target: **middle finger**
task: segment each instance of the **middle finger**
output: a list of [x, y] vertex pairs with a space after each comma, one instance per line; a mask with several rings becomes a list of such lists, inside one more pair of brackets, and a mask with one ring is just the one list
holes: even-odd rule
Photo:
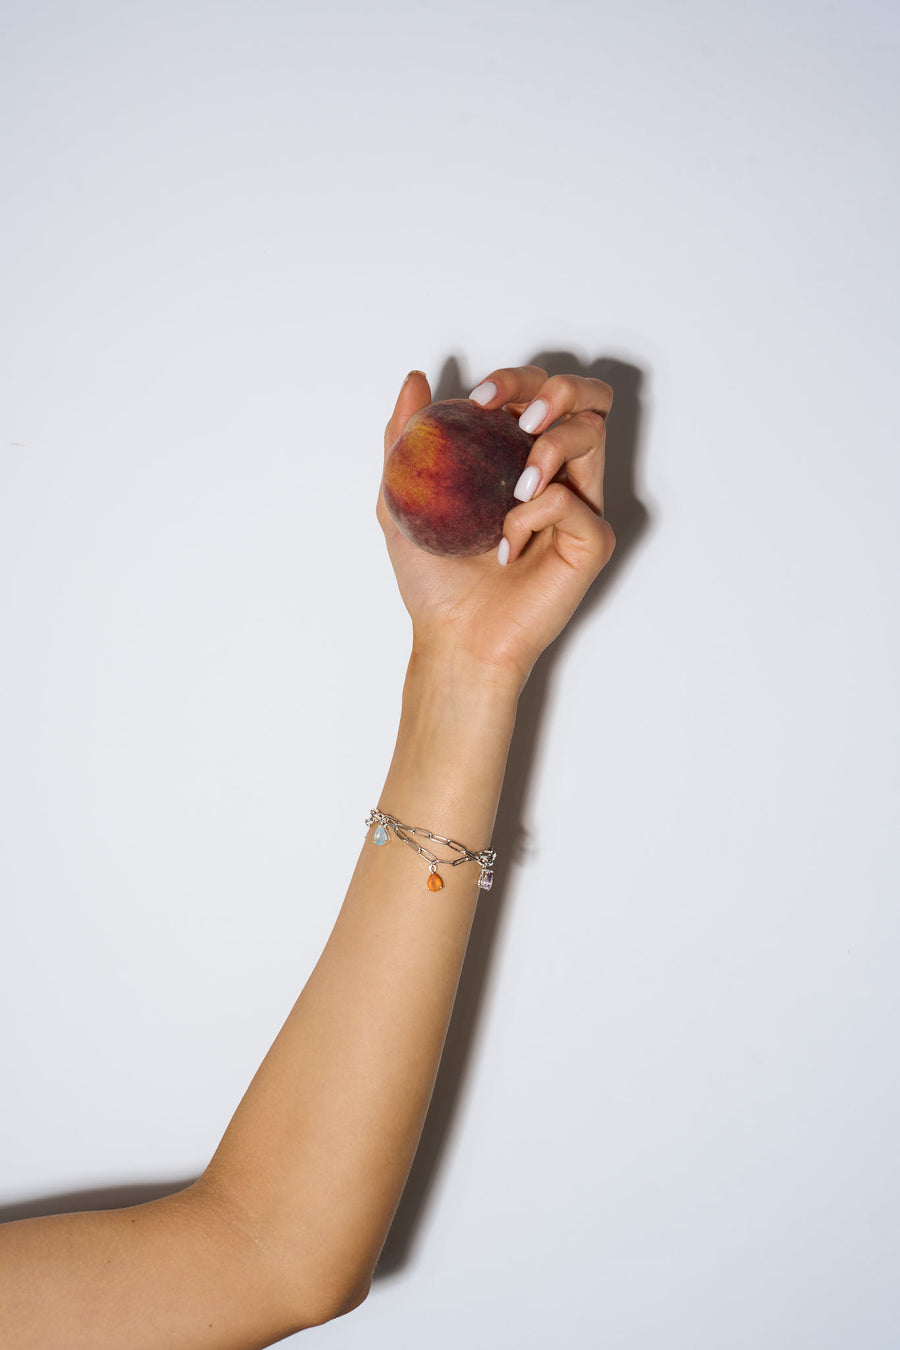
[[564, 480], [600, 515], [603, 511], [603, 482], [605, 463], [605, 419], [594, 411], [585, 411], [571, 416], [553, 426], [534, 441], [524, 468], [515, 486], [513, 494], [520, 501], [530, 501], [564, 469]]

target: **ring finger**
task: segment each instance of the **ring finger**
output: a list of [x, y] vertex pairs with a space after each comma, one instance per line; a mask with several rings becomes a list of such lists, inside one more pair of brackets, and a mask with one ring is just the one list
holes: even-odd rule
[[605, 421], [598, 413], [585, 411], [558, 423], [535, 440], [513, 494], [520, 502], [530, 501], [564, 470], [564, 480], [589, 505], [601, 515], [603, 511], [603, 482], [605, 462]]

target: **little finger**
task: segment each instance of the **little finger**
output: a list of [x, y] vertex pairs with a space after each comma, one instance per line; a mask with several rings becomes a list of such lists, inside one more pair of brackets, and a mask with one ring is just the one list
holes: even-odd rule
[[511, 564], [519, 557], [534, 534], [552, 529], [552, 542], [557, 554], [562, 561], [579, 570], [593, 569], [594, 575], [605, 565], [612, 553], [616, 538], [609, 524], [592, 510], [590, 506], [562, 483], [554, 482], [536, 499], [513, 508], [506, 515], [503, 528], [503, 538], [498, 549], [498, 561]]

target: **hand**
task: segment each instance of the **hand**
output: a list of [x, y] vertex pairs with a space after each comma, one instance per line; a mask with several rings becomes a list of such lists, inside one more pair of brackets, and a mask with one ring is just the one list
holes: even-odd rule
[[[495, 392], [479, 387], [479, 400], [484, 407], [504, 408], [518, 418], [527, 407], [540, 417], [528, 430], [536, 436], [525, 466], [538, 472], [531, 498], [506, 514], [500, 556], [493, 551], [476, 557], [444, 558], [431, 555], [408, 541], [391, 519], [380, 491], [377, 510], [402, 598], [413, 621], [414, 650], [471, 659], [475, 666], [522, 686], [541, 652], [562, 630], [615, 547], [614, 533], [602, 516], [606, 416], [612, 403], [612, 389], [600, 380], [570, 375], [551, 376], [535, 365], [497, 370], [487, 377]], [[426, 376], [415, 370], [404, 383], [384, 435], [385, 457], [413, 414], [433, 401]]]

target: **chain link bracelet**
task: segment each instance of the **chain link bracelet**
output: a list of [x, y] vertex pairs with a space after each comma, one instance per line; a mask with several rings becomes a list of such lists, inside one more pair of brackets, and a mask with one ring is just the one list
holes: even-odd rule
[[[490, 890], [493, 883], [493, 869], [497, 853], [491, 848], [474, 853], [458, 842], [436, 834], [423, 828], [406, 825], [386, 813], [374, 808], [366, 819], [366, 827], [377, 824], [374, 839], [375, 845], [382, 846], [389, 842], [389, 830], [429, 862], [429, 875], [426, 883], [429, 890], [436, 892], [443, 888], [443, 880], [438, 871], [438, 865], [455, 866], [468, 861], [477, 862], [481, 869], [477, 884], [482, 890]], [[443, 860], [414, 841], [410, 835], [416, 835], [446, 846], [458, 853], [459, 857]]]

